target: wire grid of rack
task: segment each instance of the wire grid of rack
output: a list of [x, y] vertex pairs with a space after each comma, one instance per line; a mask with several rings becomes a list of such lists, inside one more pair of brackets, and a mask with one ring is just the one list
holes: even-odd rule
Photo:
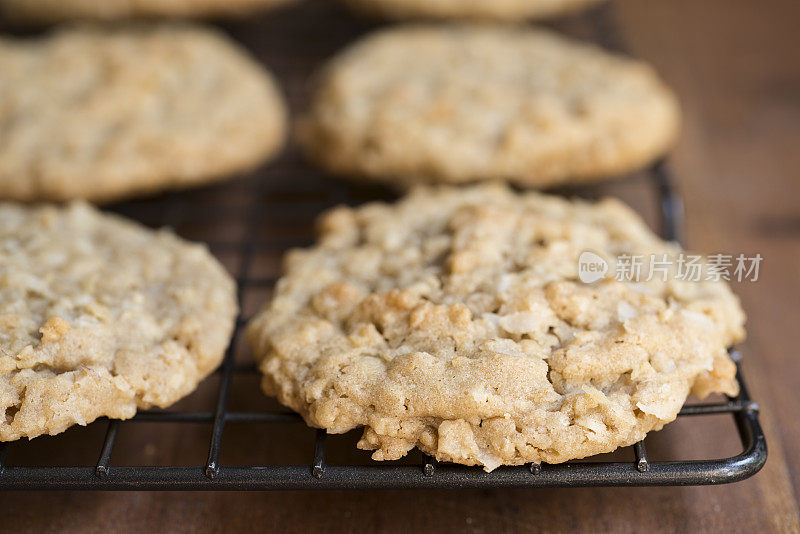
[[[235, 376], [258, 375], [254, 365], [236, 363], [241, 331], [247, 317], [240, 317], [230, 347], [218, 373], [219, 382], [212, 411], [142, 411], [129, 421], [105, 420], [107, 431], [99, 446], [95, 465], [27, 465], [8, 462], [10, 448], [27, 446], [23, 443], [0, 443], [0, 489], [167, 490], [230, 490], [553, 487], [679, 485], [722, 484], [753, 476], [766, 462], [766, 441], [758, 421], [758, 407], [750, 398], [741, 376], [738, 352], [731, 352], [737, 365], [741, 394], [727, 401], [685, 406], [678, 415], [682, 418], [705, 415], [733, 418], [743, 452], [722, 459], [671, 461], [650, 461], [643, 441], [633, 446], [629, 461], [587, 461], [538, 466], [502, 467], [488, 474], [476, 467], [441, 464], [423, 455], [418, 463], [373, 462], [363, 465], [330, 463], [326, 456], [329, 436], [318, 429], [306, 464], [265, 464], [229, 465], [220, 461], [226, 430], [232, 425], [304, 424], [298, 415], [284, 410], [235, 410], [228, 407]], [[339, 203], [356, 204], [364, 200], [393, 197], [384, 189], [353, 186], [321, 176], [308, 178], [310, 169], [294, 163], [300, 159], [294, 154], [283, 158], [269, 173], [194, 192], [177, 193], [118, 206], [113, 209], [153, 226], [179, 227], [200, 223], [220, 226], [232, 220], [242, 222], [243, 232], [221, 231], [217, 238], [206, 239], [215, 254], [233, 253], [238, 261], [236, 272], [240, 308], [252, 290], [272, 287], [276, 277], [254, 274], [254, 258], [263, 250], [276, 252], [310, 243], [310, 236], [295, 232], [263, 238], [262, 225], [277, 217], [292, 226], [293, 222], [310, 220], [324, 208]], [[203, 465], [119, 465], [112, 461], [121, 428], [145, 423], [173, 426], [201, 424], [208, 429], [208, 454]], [[660, 204], [661, 234], [669, 240], [681, 240], [682, 204], [663, 163], [658, 163], [644, 173]], [[591, 19], [596, 37], [610, 48], [622, 48], [605, 11], [593, 12]], [[228, 205], [222, 199], [232, 193], [244, 201]]]
[[[253, 365], [237, 365], [235, 358], [237, 342], [246, 318], [239, 317], [234, 337], [221, 368], [214, 411], [144, 411], [128, 421], [107, 421], [107, 432], [98, 449], [98, 460], [93, 466], [40, 466], [6, 465], [9, 447], [22, 447], [26, 444], [4, 444], [0, 446], [0, 489], [67, 489], [250, 490], [267, 489], [565, 487], [609, 485], [678, 485], [727, 483], [743, 479], [756, 473], [766, 460], [766, 442], [758, 421], [758, 407], [750, 398], [739, 373], [741, 394], [724, 402], [685, 406], [679, 417], [703, 415], [733, 416], [744, 449], [739, 455], [722, 459], [660, 462], [649, 461], [644, 443], [634, 444], [631, 462], [587, 462], [500, 468], [488, 474], [478, 468], [441, 464], [427, 457], [417, 465], [399, 465], [375, 462], [371, 465], [329, 465], [326, 459], [327, 434], [318, 429], [308, 465], [223, 465], [219, 459], [227, 425], [248, 424], [303, 423], [298, 415], [285, 411], [233, 411], [227, 406], [234, 375], [258, 373]], [[252, 276], [253, 255], [261, 248], [281, 249], [306, 243], [304, 239], [263, 241], [258, 238], [258, 228], [263, 221], [278, 213], [295, 217], [310, 217], [321, 209], [321, 204], [359, 201], [352, 198], [353, 187], [329, 180], [326, 195], [308, 197], [308, 183], [289, 193], [283, 185], [280, 204], [276, 206], [267, 181], [251, 180], [238, 186], [248, 188], [249, 209], [241, 215], [247, 222], [247, 232], [239, 240], [223, 240], [210, 243], [212, 250], [238, 249], [240, 258], [237, 278], [240, 303], [251, 288], [270, 286], [275, 278]], [[180, 466], [113, 465], [112, 458], [120, 426], [151, 422], [167, 425], [204, 424], [211, 430], [205, 465]], [[176, 227], [201, 218], [214, 220], [234, 216], [229, 211], [189, 198], [188, 194], [173, 194], [161, 200], [119, 207], [120, 211], [137, 215], [152, 224], [164, 223]], [[673, 190], [663, 164], [657, 164], [647, 172], [661, 204], [662, 234], [668, 239], [677, 239], [681, 208], [680, 198]], [[204, 198], [213, 200], [216, 196], [212, 190]]]

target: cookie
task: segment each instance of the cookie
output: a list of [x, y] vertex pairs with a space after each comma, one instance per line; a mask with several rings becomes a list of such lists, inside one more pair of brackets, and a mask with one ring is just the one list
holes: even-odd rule
[[514, 21], [522, 19], [539, 19], [576, 12], [601, 2], [603, 0], [498, 0], [491, 1], [439, 0], [341, 0], [355, 10], [366, 14], [398, 19], [422, 18], [439, 19], [476, 19], [506, 21]]
[[248, 170], [276, 154], [285, 136], [286, 108], [271, 76], [224, 36], [203, 28], [165, 25], [142, 25], [106, 29], [85, 27], [67, 29], [42, 38], [0, 40], [0, 70], [3, 74], [0, 96], [0, 198], [25, 201], [83, 199], [103, 202], [168, 189], [183, 188], [218, 180]]
[[[681, 249], [654, 236], [637, 215], [619, 201], [608, 199], [595, 204], [486, 185], [461, 188], [418, 188], [396, 204], [375, 203], [354, 209], [340, 207], [321, 218], [319, 243], [313, 248], [290, 252], [273, 299], [248, 325], [248, 338], [259, 361], [265, 392], [302, 415], [308, 424], [337, 434], [364, 426], [359, 448], [372, 450], [375, 461], [399, 459], [415, 446], [440, 460], [494, 469], [498, 466], [545, 462], [556, 463], [606, 452], [635, 443], [674, 419], [690, 392], [702, 397], [714, 392], [736, 395], [735, 367], [725, 348], [743, 339], [743, 310], [725, 282], [693, 282], [659, 276], [617, 280], [614, 273], [625, 254], [665, 254], [674, 260]], [[579, 281], [578, 259], [588, 249], [609, 263], [609, 276], [592, 284]]]
[[12, 20], [30, 23], [50, 23], [74, 20], [88, 20], [107, 21], [136, 18], [168, 17], [172, 18], [185, 17], [194, 18], [228, 16], [239, 16], [264, 9], [268, 9], [290, 3], [295, 0], [134, 0], [50, 0], [0, 0], [0, 13]]
[[102, 416], [121, 419], [131, 418], [138, 408], [166, 407], [193, 391], [201, 380], [219, 365], [230, 338], [237, 310], [234, 281], [203, 246], [186, 242], [165, 231], [152, 231], [113, 215], [105, 215], [80, 202], [66, 207], [26, 207], [5, 203], [0, 204], [0, 412], [0, 442], [62, 432], [74, 424], [85, 425]]
[[410, 26], [378, 31], [336, 57], [322, 75], [310, 108], [300, 124], [300, 138], [312, 157], [333, 173], [387, 181], [404, 185], [419, 182], [443, 182], [458, 183], [497, 178], [526, 186], [550, 186], [570, 181], [586, 181], [616, 176], [641, 168], [660, 156], [672, 145], [678, 131], [679, 111], [675, 98], [646, 64], [607, 53], [590, 45], [574, 42], [545, 30], [488, 26]]

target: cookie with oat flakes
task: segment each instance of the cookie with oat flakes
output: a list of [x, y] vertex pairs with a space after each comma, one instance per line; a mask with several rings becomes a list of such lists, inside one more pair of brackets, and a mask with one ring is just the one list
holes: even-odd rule
[[288, 112], [272, 76], [225, 36], [204, 28], [178, 25], [134, 25], [108, 28], [92, 27], [67, 28], [41, 38], [0, 38], [0, 70], [3, 74], [0, 96], [0, 198], [23, 201], [87, 199], [104, 202], [171, 189], [181, 189], [224, 179], [252, 169], [275, 155], [284, 142]]
[[192, 392], [201, 380], [220, 364], [232, 332], [237, 309], [234, 281], [203, 246], [186, 242], [165, 231], [153, 231], [79, 203], [64, 207], [27, 207], [0, 203], [0, 413], [0, 442], [59, 433], [76, 424], [85, 425], [102, 416], [121, 419], [133, 417], [137, 408], [166, 407]]
[[532, 193], [520, 194], [498, 185], [463, 188], [419, 188], [395, 204], [375, 203], [356, 208], [339, 208], [322, 217], [318, 245], [289, 253], [273, 299], [248, 325], [248, 335], [263, 375], [263, 390], [302, 415], [308, 424], [337, 434], [364, 427], [359, 448], [373, 450], [374, 460], [399, 459], [415, 446], [440, 460], [494, 469], [498, 466], [545, 462], [555, 463], [606, 452], [635, 443], [674, 419], [689, 394], [704, 396], [714, 392], [736, 395], [735, 366], [725, 349], [744, 338], [744, 316], [736, 297], [724, 282], [688, 282], [674, 276], [629, 282], [608, 278], [590, 285], [579, 281], [578, 262], [582, 251], [591, 250], [613, 267], [618, 256], [640, 254], [679, 255], [681, 248], [657, 238], [631, 209], [611, 198], [595, 204]]
[[418, 183], [460, 183], [499, 178], [522, 186], [543, 187], [617, 177], [642, 168], [664, 154], [676, 140], [680, 113], [675, 97], [648, 65], [540, 29], [485, 25], [409, 25], [377, 31], [334, 58], [321, 75], [309, 109], [299, 122], [299, 138], [311, 157], [326, 169], [340, 175], [406, 185]]

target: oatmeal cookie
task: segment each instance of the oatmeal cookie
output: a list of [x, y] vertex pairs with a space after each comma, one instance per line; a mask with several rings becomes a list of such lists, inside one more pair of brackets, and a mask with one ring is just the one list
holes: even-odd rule
[[[736, 395], [735, 367], [725, 348], [742, 339], [744, 316], [737, 299], [724, 282], [682, 280], [673, 274], [649, 277], [646, 262], [640, 277], [619, 281], [615, 276], [619, 257], [656, 254], [659, 260], [674, 259], [681, 249], [656, 237], [634, 212], [617, 200], [607, 199], [595, 204], [532, 193], [517, 194], [502, 186], [486, 185], [459, 189], [420, 187], [396, 204], [375, 203], [357, 208], [338, 208], [321, 218], [319, 243], [313, 248], [290, 252], [273, 299], [248, 325], [248, 335], [264, 376], [263, 390], [302, 415], [308, 424], [339, 434], [363, 426], [359, 448], [374, 450], [374, 460], [399, 459], [415, 446], [443, 461], [494, 468], [531, 462], [555, 463], [606, 452], [635, 443], [674, 419], [690, 392], [701, 397], [713, 392]], [[606, 278], [590, 285], [579, 280], [578, 259], [590, 250], [610, 266]]]
[[680, 112], [674, 96], [648, 65], [575, 42], [545, 30], [516, 27], [476, 25], [427, 26], [413, 25], [377, 31], [336, 57], [322, 73], [310, 108], [299, 123], [300, 139], [313, 159], [334, 173], [406, 185], [418, 182], [444, 182], [457, 183], [498, 178], [526, 186], [543, 187], [571, 181], [589, 181], [621, 175], [641, 168], [665, 153], [676, 138]]
[[183, 188], [221, 179], [254, 167], [275, 154], [284, 141], [286, 108], [271, 75], [221, 34], [203, 28], [168, 25], [135, 25], [109, 28], [82, 27], [62, 30], [43, 38], [0, 39], [0, 140], [0, 198], [25, 201], [83, 199], [106, 201], [173, 188]]
[[0, 205], [0, 412], [0, 442], [62, 432], [73, 424], [85, 425], [102, 416], [123, 419], [132, 417], [138, 408], [166, 407], [188, 394], [220, 363], [230, 338], [237, 309], [234, 282], [204, 246], [188, 243], [165, 231], [153, 231], [79, 203], [64, 207], [23, 207], [6, 203]]
[[269, 9], [294, 2], [296, 0], [0, 0], [0, 13], [14, 21], [39, 24], [60, 22], [74, 20], [88, 20], [107, 21], [136, 18], [151, 18], [160, 17], [177, 18], [186, 17], [190, 18], [240, 16], [264, 9]]
[[495, 0], [491, 1], [481, 0], [340, 0], [355, 10], [366, 14], [398, 19], [424, 18], [437, 19], [476, 19], [506, 21], [516, 21], [522, 19], [538, 19], [567, 14], [585, 9], [603, 0]]

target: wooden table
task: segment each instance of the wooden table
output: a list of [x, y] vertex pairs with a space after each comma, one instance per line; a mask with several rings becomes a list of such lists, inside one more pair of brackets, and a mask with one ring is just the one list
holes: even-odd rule
[[[462, 531], [629, 532], [799, 532], [797, 496], [800, 491], [800, 359], [794, 353], [800, 346], [800, 172], [800, 27], [800, 4], [794, 0], [615, 0], [611, 11], [633, 53], [652, 61], [681, 96], [686, 117], [681, 142], [669, 161], [686, 200], [688, 245], [704, 252], [759, 253], [764, 257], [759, 282], [737, 284], [749, 319], [744, 368], [768, 438], [770, 458], [762, 472], [745, 482], [719, 487], [460, 491], [372, 491], [213, 493], [82, 493], [78, 492], [10, 493], [0, 496], [3, 531], [25, 530], [67, 532], [170, 530], [200, 530], [368, 532]], [[368, 27], [337, 8], [313, 3], [226, 26], [278, 72], [296, 110], [303, 108], [308, 92], [307, 78], [325, 57]], [[150, 430], [150, 437], [129, 436], [114, 458], [190, 462], [204, 451], [206, 431], [197, 431], [201, 442], [196, 452], [192, 432], [177, 434]], [[677, 429], [660, 448], [689, 443], [697, 454], [736, 452], [736, 443], [720, 443], [717, 434], [725, 429], [713, 424], [700, 431]], [[225, 445], [230, 453], [254, 454], [295, 447], [306, 437], [288, 431], [273, 439], [255, 437], [243, 430]], [[97, 453], [84, 444], [102, 437], [104, 426], [91, 425], [56, 438], [41, 438], [26, 446], [33, 450], [58, 441], [67, 464], [74, 455]], [[644, 194], [635, 183], [608, 186], [639, 208]], [[232, 400], [268, 403], [251, 383], [237, 386], [249, 399]], [[206, 384], [185, 403], [202, 403], [213, 397], [213, 385]], [[292, 149], [279, 165], [258, 172], [270, 173], [287, 165], [303, 164]], [[263, 260], [274, 270], [277, 258]]]

